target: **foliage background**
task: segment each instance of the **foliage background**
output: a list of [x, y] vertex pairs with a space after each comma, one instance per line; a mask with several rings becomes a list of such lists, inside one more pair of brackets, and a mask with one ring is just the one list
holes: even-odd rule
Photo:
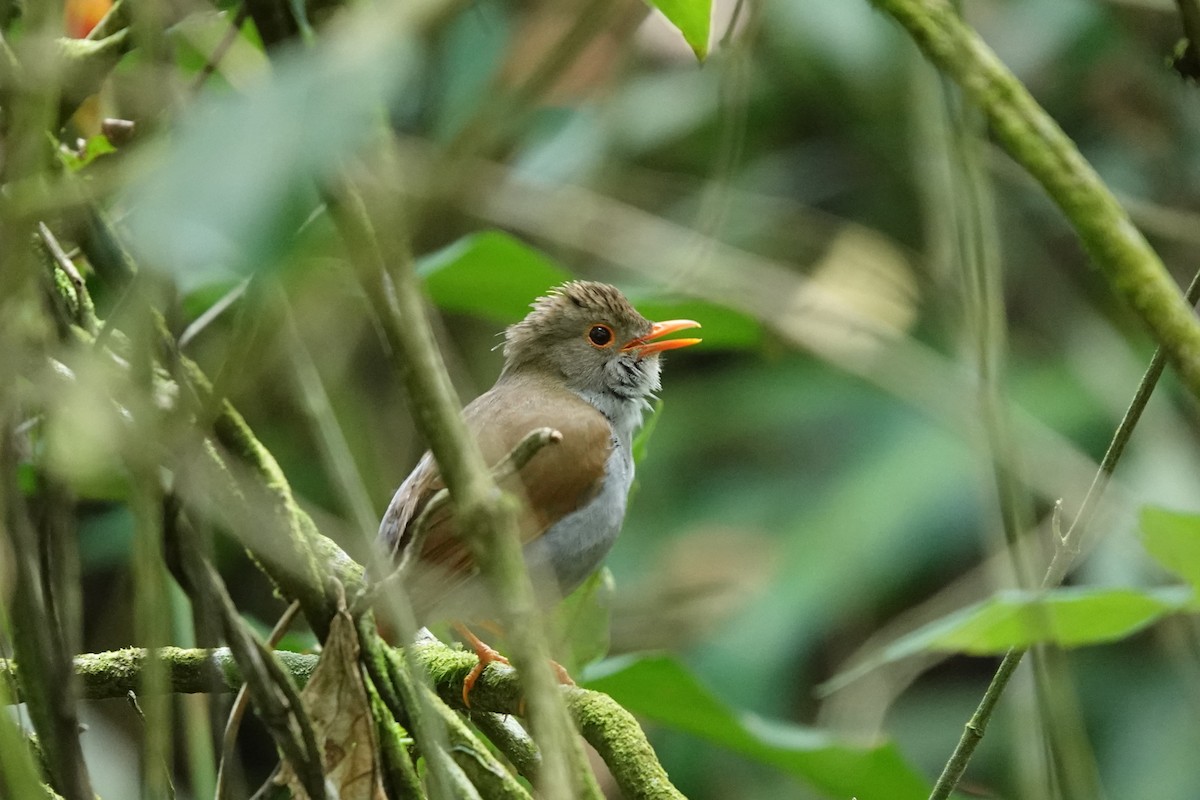
[[[758, 744], [728, 748], [734, 718], [648, 726], [671, 776], [689, 798], [829, 797], [755, 749], [765, 741], [802, 750], [818, 736], [851, 743], [892, 739], [911, 767], [932, 781], [994, 670], [994, 659], [921, 657], [887, 666], [828, 696], [816, 687], [904, 632], [1010, 585], [988, 451], [976, 424], [979, 337], [1003, 365], [994, 385], [1010, 410], [1025, 498], [1042, 544], [1029, 559], [1045, 563], [1055, 500], [1077, 504], [1154, 347], [1090, 265], [1060, 213], [996, 148], [896, 26], [862, 1], [749, 2], [727, 35], [732, 4], [717, 4], [713, 52], [701, 67], [672, 28], [625, 4], [590, 25], [597, 5], [568, 9], [482, 0], [443, 19], [424, 40], [385, 47], [361, 29], [359, 57], [297, 45], [269, 81], [260, 42], [245, 32], [198, 94], [190, 88], [234, 11], [197, 5], [171, 9], [150, 50], [128, 53], [100, 94], [103, 113], [138, 120], [136, 141], [84, 168], [117, 185], [106, 200], [143, 260], [167, 271], [176, 286], [172, 322], [180, 331], [248, 274], [270, 275], [283, 291], [253, 291], [196, 337], [187, 349], [225, 386], [323, 527], [353, 553], [422, 450], [358, 289], [337, 266], [342, 252], [327, 218], [314, 217], [295, 235], [317, 204], [307, 182], [368, 142], [379, 93], [392, 98], [388, 118], [417, 154], [411, 174], [428, 167], [412, 240], [441, 319], [442, 341], [464, 401], [489, 386], [500, 366], [495, 334], [562, 273], [617, 282], [651, 311], [687, 309], [706, 326], [707, 344], [673, 356], [623, 536], [609, 561], [616, 582], [610, 655], [671, 652], [721, 701], [744, 713]], [[1122, 197], [1182, 285], [1187, 283], [1200, 235], [1200, 101], [1165, 62], [1182, 31], [1168, 0], [983, 0], [965, 4], [967, 16]], [[968, 787], [993, 797], [1194, 797], [1200, 794], [1196, 620], [1180, 615], [1118, 642], [1054, 655], [1055, 698], [1037, 698], [1025, 665], [968, 774]], [[1136, 540], [1136, 511], [1146, 503], [1196, 510], [1196, 405], [1169, 376], [1149, 406], [1072, 583], [1143, 587], [1168, 581]], [[103, 440], [72, 429], [59, 445], [78, 482], [86, 652], [119, 648], [132, 642], [131, 514], [106, 472]], [[91, 761], [102, 797], [135, 796], [137, 725], [122, 701], [89, 705]], [[268, 628], [283, 606], [236, 546], [226, 546], [220, 565], [245, 614]], [[338, 486], [314, 428], [309, 368], [324, 387], [362, 485]], [[912, 343], [912, 361], [882, 362], [836, 319], [822, 329], [822, 311], [848, 306]], [[1005, 307], [980, 310], [962, 261], [963, 209], [973, 215]], [[613, 198], [645, 226], [613, 225], [605, 249], [572, 227], [596, 222], [572, 197]], [[547, 193], [550, 207], [493, 192], [477, 156]], [[772, 281], [722, 296], [720, 288], [763, 281], [765, 273], [739, 271], [714, 241], [766, 258]], [[640, 672], [607, 686], [611, 662], [582, 675], [636, 699]], [[266, 771], [267, 746], [250, 732], [243, 752], [248, 773]], [[587, 42], [555, 65], [540, 60], [572, 29]], [[1047, 767], [1044, 714], [1071, 755]], [[979, 166], [982, 200], [965, 200], [961, 174]], [[728, 301], [733, 310], [677, 304], [688, 297]], [[95, 286], [102, 317], [118, 301]], [[187, 636], [184, 609], [175, 608], [175, 637]], [[588, 190], [553, 203], [559, 184]], [[814, 727], [769, 730], [765, 719]]]

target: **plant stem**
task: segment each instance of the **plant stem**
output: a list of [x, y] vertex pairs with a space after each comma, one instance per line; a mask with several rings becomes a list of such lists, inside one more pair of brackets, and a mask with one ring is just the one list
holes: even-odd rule
[[[1056, 544], [1055, 552], [1042, 583], [1042, 589], [1053, 588], [1064, 578], [1080, 549], [1080, 541], [1093, 515], [1096, 506], [1160, 377], [1167, 358], [1163, 347], [1158, 347], [1123, 418], [1115, 431], [1090, 488], [1068, 531]], [[995, 706], [1028, 649], [1019, 647], [1006, 653], [933, 789], [929, 800], [945, 800], [956, 787], [985, 731]], [[1193, 277], [1186, 294], [1187, 303], [1194, 304], [1200, 300], [1200, 271]]]
[[[500, 602], [500, 612], [529, 696], [532, 727], [544, 754], [541, 789], [548, 797], [599, 796], [594, 779], [578, 781], [586, 769], [585, 758], [565, 711], [549, 662], [549, 651], [538, 618], [533, 589], [522, 558], [516, 500], [500, 492], [479, 449], [461, 417], [459, 402], [433, 337], [406, 242], [396, 232], [404, 229], [404, 221], [397, 218], [389, 198], [378, 198], [369, 207], [357, 189], [349, 188], [331, 202], [331, 209], [368, 288], [367, 294], [384, 329], [389, 350], [405, 381], [419, 432], [427, 439], [454, 503], [459, 532]], [[368, 208], [393, 217], [377, 221], [368, 214]], [[378, 237], [383, 230], [393, 237], [385, 245]]]
[[948, 0], [869, 0], [903, 26], [927, 57], [944, 73], [954, 80], [985, 114], [999, 143], [1039, 182], [1063, 212], [1114, 291], [1128, 303], [1160, 346], [1191, 392], [1200, 398], [1200, 323], [1158, 257], [1109, 190], [1068, 137], [972, 29], [964, 23]]

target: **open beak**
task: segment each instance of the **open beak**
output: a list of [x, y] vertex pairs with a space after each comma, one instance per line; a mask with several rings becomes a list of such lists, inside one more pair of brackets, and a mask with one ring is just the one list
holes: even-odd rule
[[663, 336], [682, 330], [702, 327], [699, 323], [691, 320], [673, 320], [652, 323], [650, 332], [644, 336], [632, 340], [622, 347], [623, 351], [635, 351], [642, 356], [647, 356], [669, 350], [677, 349], [693, 345], [703, 341], [698, 338], [684, 338], [653, 341]]

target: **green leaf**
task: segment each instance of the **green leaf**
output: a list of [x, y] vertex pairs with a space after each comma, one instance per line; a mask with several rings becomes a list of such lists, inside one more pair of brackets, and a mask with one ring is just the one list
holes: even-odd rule
[[1142, 510], [1140, 519], [1143, 543], [1149, 552], [1166, 568], [1182, 577], [1195, 587], [1200, 587], [1200, 515], [1175, 512], [1159, 508], [1147, 507]]
[[98, 134], [87, 139], [79, 151], [74, 151], [64, 147], [59, 147], [57, 151], [60, 162], [71, 172], [78, 172], [101, 156], [116, 152], [115, 148], [104, 134]]
[[1040, 594], [1027, 591], [1007, 591], [926, 625], [886, 646], [878, 655], [835, 677], [821, 687], [822, 692], [831, 692], [846, 685], [879, 666], [924, 652], [944, 652], [974, 655], [1000, 655], [1012, 648], [1023, 648], [1038, 643], [1052, 643], [1066, 648], [1107, 643], [1126, 638], [1169, 614], [1198, 609], [1194, 591], [1186, 587], [1168, 587], [1156, 589], [1122, 589], [1066, 588]]
[[594, 573], [556, 608], [554, 616], [554, 628], [558, 634], [559, 646], [555, 652], [555, 657], [573, 675], [583, 667], [600, 659], [607, 655], [610, 638], [611, 600], [615, 585], [613, 577], [607, 567], [603, 567]]
[[434, 302], [447, 311], [473, 315], [507, 324], [519, 321], [528, 313], [531, 302], [551, 288], [571, 279], [571, 275], [537, 250], [507, 234], [496, 231], [487, 231], [467, 236], [418, 262], [417, 270]]
[[1031, 592], [1008, 592], [984, 602], [963, 618], [936, 632], [930, 641], [931, 649], [980, 655], [1000, 654], [1012, 647], [1021, 647], [1043, 642], [1072, 647], [1110, 642], [1128, 637], [1167, 614], [1187, 608], [1193, 602], [1193, 592], [1179, 587], [1156, 590], [1069, 588], [1050, 592], [1040, 599]]
[[648, 451], [649, 442], [664, 407], [664, 401], [660, 398], [656, 398], [651, 413], [645, 420], [634, 440], [632, 446], [632, 452], [635, 465], [641, 463]]
[[893, 744], [858, 744], [840, 740], [828, 732], [733, 711], [720, 701], [675, 659], [665, 656], [635, 656], [610, 659], [588, 672], [585, 687], [607, 693], [632, 713], [667, 727], [678, 729], [803, 779], [832, 796], [862, 800], [903, 800], [927, 797], [929, 787], [915, 771], [906, 764]]
[[121, 204], [129, 208], [127, 223], [133, 250], [146, 264], [173, 272], [185, 292], [232, 275], [253, 273], [277, 265], [295, 241], [296, 232], [319, 204], [315, 187], [337, 172], [349, 157], [379, 131], [380, 112], [410, 74], [413, 49], [406, 42], [387, 41], [382, 30], [373, 39], [359, 35], [353, 48], [333, 37], [318, 49], [289, 51], [274, 61], [271, 79], [240, 94], [211, 94], [201, 100], [181, 123], [164, 150], [150, 150]]
[[707, 57], [712, 10], [712, 0], [648, 0], [649, 5], [659, 10], [673, 26], [678, 29], [699, 60], [703, 61]]
[[22, 494], [26, 496], [31, 496], [35, 494], [38, 482], [36, 469], [32, 463], [26, 462], [22, 462], [17, 465], [16, 473], [17, 483]]
[[[517, 322], [527, 314], [532, 301], [554, 287], [572, 279], [572, 274], [541, 252], [507, 233], [491, 230], [468, 235], [445, 248], [418, 260], [417, 270], [434, 302], [441, 308], [454, 313], [467, 314], [507, 324]], [[763, 327], [752, 317], [716, 304], [698, 300], [669, 300], [643, 293], [629, 292], [630, 299], [642, 314], [652, 320], [685, 318], [698, 320], [703, 328], [696, 334], [705, 340], [703, 347], [756, 348], [763, 340]]]
[[[15, 714], [5, 713], [0, 718], [0, 766], [3, 770], [5, 784], [12, 797], [44, 798], [55, 796], [41, 782], [41, 773], [38, 762], [30, 748], [30, 742], [19, 724], [20, 717]], [[0, 686], [0, 703], [7, 707], [12, 701], [8, 682], [2, 682]], [[3, 620], [7, 627], [7, 620]]]

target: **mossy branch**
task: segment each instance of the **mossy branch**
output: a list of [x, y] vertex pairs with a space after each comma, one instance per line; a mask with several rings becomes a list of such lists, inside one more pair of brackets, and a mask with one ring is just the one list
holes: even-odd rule
[[997, 138], [1011, 156], [1039, 182], [1064, 214], [1113, 289], [1133, 308], [1192, 393], [1200, 398], [1200, 323], [1159, 258], [1110, 191], [1071, 140], [975, 32], [961, 18], [950, 0], [869, 0], [903, 26], [927, 57], [961, 87], [966, 96], [983, 110]]
[[[631, 800], [680, 800], [684, 796], [673, 787], [635, 718], [606, 694], [575, 687], [560, 687], [561, 694], [581, 734], [604, 759], [625, 797]], [[168, 647], [157, 654], [167, 674], [172, 693], [234, 692], [242, 685], [241, 672], [228, 647], [211, 650]], [[77, 656], [73, 665], [85, 699], [119, 698], [139, 686], [140, 676], [149, 654], [144, 649], [129, 649]], [[443, 705], [463, 711], [461, 697], [463, 680], [476, 661], [472, 653], [433, 641], [424, 641], [412, 646], [412, 654], [426, 670]], [[472, 714], [517, 715], [524, 691], [514, 670], [495, 664], [486, 669], [471, 693]], [[275, 657], [299, 687], [304, 685], [316, 666], [318, 655], [277, 651]], [[0, 660], [0, 684], [20, 671], [12, 662]], [[220, 686], [213, 686], [209, 676], [212, 668], [221, 678]], [[460, 734], [451, 732], [452, 746]], [[529, 751], [526, 758], [537, 758]]]

